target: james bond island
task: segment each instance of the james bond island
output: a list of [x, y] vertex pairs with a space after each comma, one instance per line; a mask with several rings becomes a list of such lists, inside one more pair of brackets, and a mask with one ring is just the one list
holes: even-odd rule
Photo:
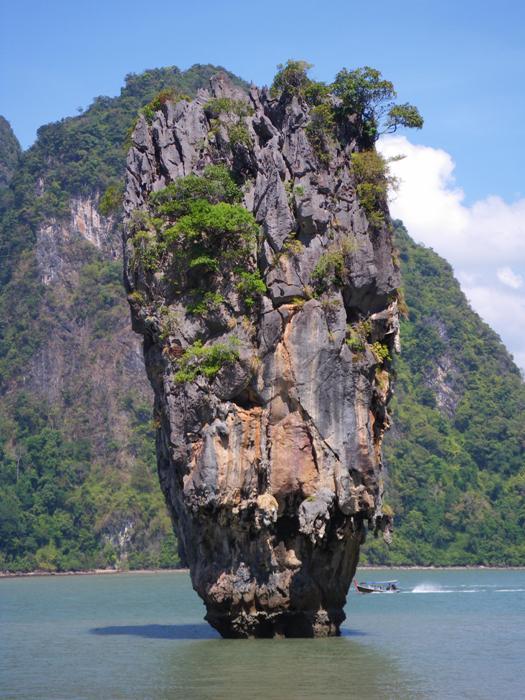
[[167, 90], [144, 109], [133, 132], [127, 164], [125, 243], [125, 275], [134, 329], [144, 336], [145, 365], [154, 391], [159, 477], [194, 587], [206, 604], [208, 621], [225, 637], [321, 636], [338, 635], [349, 585], [355, 572], [366, 528], [389, 535], [392, 514], [382, 512], [381, 441], [389, 423], [387, 406], [391, 393], [391, 360], [398, 343], [398, 269], [386, 199], [389, 180], [386, 164], [373, 147], [379, 131], [422, 124], [420, 115], [411, 105], [386, 104], [395, 92], [373, 69], [340, 72], [331, 87], [308, 79], [306, 63], [290, 61], [278, 72], [272, 88], [244, 91], [219, 72], [194, 100]]

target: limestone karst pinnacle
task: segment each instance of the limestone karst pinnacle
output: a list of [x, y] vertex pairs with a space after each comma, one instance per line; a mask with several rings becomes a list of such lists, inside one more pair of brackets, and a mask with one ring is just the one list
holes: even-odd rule
[[[195, 590], [205, 602], [208, 621], [225, 637], [276, 636], [325, 636], [338, 634], [349, 585], [354, 574], [366, 529], [388, 529], [390, 519], [382, 514], [381, 441], [389, 422], [386, 405], [390, 396], [389, 360], [398, 337], [397, 296], [398, 279], [387, 215], [372, 223], [359, 202], [350, 155], [360, 147], [350, 128], [341, 128], [325, 145], [328, 157], [320, 158], [308, 129], [311, 108], [299, 96], [272, 97], [267, 90], [252, 87], [248, 96], [220, 73], [194, 100], [164, 100], [150, 118], [139, 118], [127, 162], [125, 272], [134, 329], [143, 335], [146, 369], [154, 390], [159, 477]], [[228, 220], [221, 226], [205, 217], [217, 207], [237, 218], [238, 242]], [[233, 179], [229, 184], [223, 179], [229, 170]]]

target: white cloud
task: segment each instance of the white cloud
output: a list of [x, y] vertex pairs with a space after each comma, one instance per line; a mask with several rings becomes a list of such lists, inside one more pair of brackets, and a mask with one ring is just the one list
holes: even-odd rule
[[391, 163], [391, 170], [400, 180], [400, 190], [392, 196], [391, 209], [394, 216], [402, 219], [409, 230], [422, 242], [433, 247], [455, 264], [488, 262], [502, 265], [509, 262], [525, 264], [525, 198], [508, 205], [501, 197], [493, 195], [468, 207], [463, 202], [465, 197], [462, 189], [456, 186], [453, 173], [455, 165], [451, 155], [440, 149], [412, 144], [403, 136], [390, 136], [382, 138], [378, 147], [387, 158], [401, 154], [405, 156], [402, 160]]
[[465, 288], [475, 286], [479, 281], [479, 274], [474, 272], [469, 272], [463, 269], [455, 271], [456, 276], [460, 283], [464, 290]]
[[[521, 366], [525, 368], [525, 294], [521, 291], [525, 269], [525, 198], [509, 204], [495, 194], [470, 205], [465, 204], [464, 191], [455, 183], [453, 158], [444, 150], [410, 143], [406, 137], [394, 135], [380, 139], [379, 150], [388, 158], [401, 154], [406, 158], [391, 163], [391, 171], [400, 181], [399, 190], [393, 195], [390, 207], [393, 217], [402, 219], [412, 237], [417, 241], [430, 246], [451, 263], [473, 307], [500, 335]], [[501, 284], [507, 287], [502, 291]]]
[[510, 349], [516, 348], [516, 356], [525, 351], [525, 345], [523, 341], [523, 330], [525, 326], [525, 297], [513, 293], [507, 290], [498, 290], [493, 287], [481, 286], [464, 286], [464, 291], [471, 304], [488, 324], [496, 330], [503, 336], [504, 329], [506, 343]]
[[515, 273], [509, 266], [504, 267], [497, 269], [497, 276], [500, 281], [507, 286], [513, 289], [519, 289], [523, 284], [523, 278], [519, 275]]

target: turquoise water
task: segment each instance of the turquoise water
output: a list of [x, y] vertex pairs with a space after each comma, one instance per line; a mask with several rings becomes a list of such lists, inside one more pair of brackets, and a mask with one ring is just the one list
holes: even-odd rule
[[398, 577], [403, 593], [365, 596], [350, 592], [343, 637], [329, 640], [221, 640], [203, 620], [204, 610], [185, 573], [170, 573], [0, 579], [0, 698], [41, 699], [118, 699], [245, 700], [288, 700], [356, 698], [433, 698], [507, 699], [524, 697], [525, 611], [525, 571], [410, 571], [361, 573], [359, 579]]

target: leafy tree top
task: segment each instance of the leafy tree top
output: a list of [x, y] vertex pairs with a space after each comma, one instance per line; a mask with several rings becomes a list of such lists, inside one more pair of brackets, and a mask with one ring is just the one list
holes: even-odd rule
[[302, 60], [294, 60], [290, 59], [284, 64], [278, 64], [278, 70], [274, 78], [270, 91], [272, 96], [276, 97], [283, 93], [290, 95], [303, 95], [306, 88], [313, 82], [307, 75], [308, 71], [313, 67], [312, 64]]
[[417, 108], [409, 103], [395, 104], [397, 95], [392, 82], [383, 78], [379, 70], [367, 66], [351, 70], [344, 68], [338, 73], [333, 83], [329, 85], [309, 79], [308, 72], [313, 65], [301, 60], [289, 60], [284, 64], [279, 64], [270, 92], [274, 98], [281, 95], [302, 97], [310, 106], [316, 107], [322, 104], [330, 104], [330, 93], [338, 99], [332, 110], [342, 118], [354, 117], [356, 127], [368, 146], [373, 144], [381, 134], [395, 132], [399, 127], [414, 128], [422, 128], [423, 120]]
[[340, 98], [339, 110], [344, 116], [356, 115], [363, 134], [373, 141], [377, 140], [378, 136], [384, 133], [394, 133], [399, 127], [416, 128], [423, 128], [423, 119], [416, 107], [407, 103], [399, 105], [393, 102], [397, 95], [392, 82], [384, 79], [379, 70], [366, 66], [352, 71], [343, 68], [337, 75], [332, 87], [333, 93]]

